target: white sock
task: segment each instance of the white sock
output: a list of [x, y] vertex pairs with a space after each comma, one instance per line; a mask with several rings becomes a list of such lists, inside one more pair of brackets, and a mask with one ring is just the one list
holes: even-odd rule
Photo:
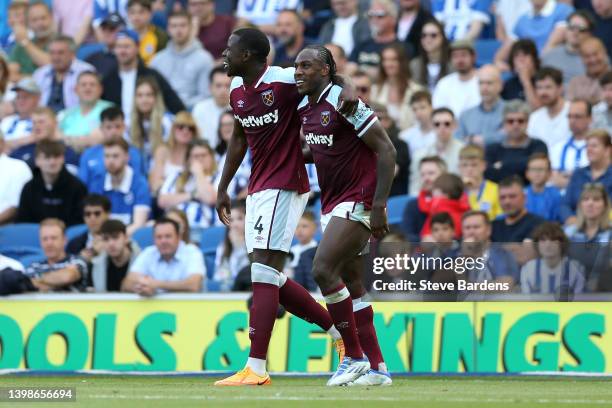
[[247, 361], [247, 367], [251, 368], [256, 374], [261, 376], [265, 375], [266, 371], [266, 360], [265, 360], [254, 358], [249, 357]]
[[378, 369], [377, 371], [381, 372], [385, 372], [386, 374], [387, 370], [387, 367], [385, 363], [383, 362], [381, 363], [379, 363]]
[[337, 340], [341, 339], [341, 335], [337, 329], [333, 324], [332, 326], [327, 332], [332, 338], [333, 340]]

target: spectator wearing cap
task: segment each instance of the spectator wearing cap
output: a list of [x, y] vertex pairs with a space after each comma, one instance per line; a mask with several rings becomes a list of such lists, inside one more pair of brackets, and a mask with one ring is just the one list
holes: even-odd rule
[[[200, 42], [193, 38], [191, 33], [192, 27], [190, 14], [182, 11], [172, 13], [168, 18], [168, 31], [171, 39], [166, 48], [155, 55], [151, 62], [150, 67], [155, 69], [165, 77], [186, 106], [191, 110], [196, 103], [209, 95], [209, 75], [215, 63], [210, 53], [203, 48]], [[209, 119], [214, 122], [214, 118]]]
[[286, 67], [293, 66], [297, 54], [308, 44], [305, 39], [304, 34], [305, 27], [301, 17], [296, 10], [282, 10], [277, 17], [274, 36], [275, 40], [274, 65]]
[[481, 101], [479, 90], [479, 83], [475, 67], [476, 56], [474, 47], [470, 41], [461, 40], [451, 43], [451, 62], [456, 72], [449, 74], [441, 79], [437, 84], [433, 93], [433, 108], [447, 107], [451, 109], [457, 118], [466, 110], [474, 106], [478, 105]]
[[[57, 121], [55, 113], [49, 108], [45, 107], [37, 107], [32, 114], [32, 130], [31, 134], [27, 139], [31, 142], [16, 149], [11, 152], [11, 157], [25, 161], [31, 168], [35, 168], [35, 152], [37, 143], [43, 140], [52, 140], [61, 141], [61, 135], [57, 128]], [[76, 175], [79, 163], [79, 155], [71, 148], [66, 146], [64, 155], [66, 167], [71, 173]]]
[[101, 242], [100, 251], [92, 260], [91, 278], [93, 286], [95, 292], [119, 292], [126, 276], [130, 268], [140, 253], [140, 249], [137, 243], [129, 239], [125, 226], [120, 220], [107, 220], [101, 226], [98, 232], [98, 235]]
[[381, 62], [381, 52], [383, 48], [397, 42], [396, 29], [398, 14], [398, 8], [394, 1], [390, 0], [373, 0], [368, 11], [368, 20], [372, 37], [356, 44], [349, 57], [350, 61], [357, 64], [360, 68], [367, 71], [374, 77]]
[[567, 26], [564, 32], [564, 39], [563, 43], [552, 48], [543, 54], [542, 59], [543, 65], [553, 67], [560, 70], [563, 73], [564, 85], [568, 85], [571, 79], [577, 76], [584, 75], [585, 71], [584, 65], [580, 56], [579, 49], [580, 45], [584, 40], [592, 35], [594, 22], [592, 16], [587, 12], [579, 10], [569, 15], [567, 22]]
[[212, 56], [216, 60], [221, 60], [223, 52], [227, 46], [227, 42], [236, 25], [236, 17], [229, 15], [217, 14], [215, 10], [215, 0], [187, 0], [187, 8], [192, 17], [192, 33]]
[[594, 129], [587, 135], [586, 150], [589, 165], [575, 170], [571, 177], [564, 196], [560, 210], [560, 214], [563, 221], [568, 225], [576, 223], [576, 209], [579, 201], [580, 195], [585, 185], [592, 183], [600, 183], [612, 198], [612, 141], [609, 133], [602, 129]]
[[32, 130], [32, 113], [39, 104], [40, 98], [40, 89], [33, 78], [23, 78], [11, 89], [16, 92], [16, 97], [14, 103], [16, 113], [6, 117], [0, 122], [0, 129], [4, 137], [8, 150], [12, 150], [16, 148], [31, 142], [28, 138]]
[[168, 292], [197, 292], [201, 291], [206, 272], [203, 256], [201, 252], [196, 246], [182, 242], [178, 223], [168, 218], [161, 218], [154, 223], [154, 245], [146, 248], [138, 256], [129, 269], [129, 273], [123, 281], [121, 287], [121, 291], [137, 293], [143, 296], [152, 296], [159, 293]]
[[33, 76], [38, 85], [41, 90], [41, 103], [49, 107], [56, 113], [64, 109], [73, 107], [78, 105], [78, 97], [75, 91], [77, 79], [82, 72], [89, 71], [96, 71], [93, 66], [83, 61], [76, 59], [75, 53], [76, 45], [71, 37], [59, 35], [52, 39], [49, 45], [48, 50], [51, 62], [39, 68], [35, 71]]
[[399, 0], [400, 12], [397, 27], [397, 39], [405, 44], [407, 52], [410, 57], [415, 56], [418, 52], [420, 45], [420, 40], [423, 27], [427, 21], [434, 19], [434, 16], [421, 4], [421, 0]]
[[432, 11], [436, 19], [444, 24], [447, 37], [452, 41], [457, 40], [475, 40], [479, 38], [484, 27], [492, 22], [489, 11], [491, 1], [479, 0], [474, 1], [464, 0], [432, 0]]
[[229, 103], [231, 78], [227, 76], [225, 69], [222, 67], [215, 67], [210, 71], [209, 86], [209, 91], [211, 96], [195, 104], [192, 114], [200, 133], [200, 137], [208, 141], [211, 146], [217, 146], [221, 141], [219, 137], [219, 122], [222, 114], [230, 108]]
[[59, 218], [68, 226], [82, 223], [83, 198], [87, 195], [87, 190], [80, 180], [68, 172], [64, 165], [65, 146], [60, 141], [44, 140], [37, 144], [35, 152], [35, 159], [36, 167], [33, 173], [33, 178], [24, 187], [21, 194], [17, 222], [38, 223], [49, 217]]
[[4, 139], [0, 134], [0, 225], [11, 222], [16, 216], [20, 198], [21, 192], [24, 186], [32, 177], [32, 173], [30, 169], [23, 161], [8, 157], [4, 152]]
[[601, 77], [600, 84], [602, 91], [602, 101], [597, 104], [593, 107], [593, 128], [606, 129], [612, 135], [612, 71], [609, 71]]
[[358, 0], [331, 0], [331, 7], [335, 15], [335, 17], [327, 21], [322, 27], [320, 32], [318, 41], [323, 44], [329, 43], [336, 44], [341, 47], [347, 55], [351, 54], [355, 44], [367, 41], [371, 36], [368, 20], [359, 15]]
[[145, 65], [149, 65], [155, 54], [166, 47], [168, 40], [168, 36], [165, 31], [151, 23], [152, 17], [152, 0], [129, 0], [127, 5], [128, 11], [128, 19], [130, 27], [137, 32], [139, 39], [139, 55]]
[[580, 45], [580, 52], [586, 71], [585, 75], [574, 77], [569, 83], [566, 95], [568, 99], [587, 99], [591, 104], [596, 104], [600, 102], [602, 98], [602, 89], [600, 83], [601, 78], [611, 69], [611, 67], [604, 43], [599, 39], [594, 36], [583, 41]]
[[102, 98], [115, 104], [122, 107], [125, 117], [129, 118], [133, 107], [136, 85], [138, 78], [145, 76], [151, 76], [157, 81], [163, 96], [165, 105], [169, 111], [175, 114], [185, 109], [184, 104], [165, 78], [157, 71], [153, 69], [145, 67], [139, 59], [138, 54], [138, 34], [131, 30], [122, 30], [117, 35], [114, 51], [118, 62], [118, 67], [107, 75], [103, 80], [103, 93]]
[[116, 69], [118, 63], [115, 55], [113, 51], [116, 42], [117, 34], [124, 28], [125, 23], [119, 14], [109, 14], [101, 21], [99, 26], [96, 31], [97, 38], [100, 44], [103, 48], [99, 51], [95, 52], [87, 57], [86, 61], [95, 67], [96, 72], [103, 78]]
[[528, 158], [535, 152], [542, 152], [547, 153], [548, 151], [545, 143], [538, 139], [530, 138], [527, 133], [527, 126], [530, 110], [525, 102], [518, 100], [506, 102], [503, 112], [504, 122], [503, 128], [504, 138], [502, 142], [494, 143], [485, 146], [485, 155], [487, 162], [487, 169], [485, 172], [485, 178], [495, 182], [499, 182], [506, 177], [513, 175], [524, 175], [527, 167]]
[[92, 194], [85, 197], [84, 201], [83, 218], [83, 222], [88, 227], [86, 231], [70, 240], [66, 247], [67, 252], [75, 255], [79, 255], [88, 262], [101, 251], [101, 240], [98, 234], [103, 223], [110, 218], [111, 204], [107, 197], [97, 194]]
[[474, 143], [483, 145], [501, 141], [502, 136], [501, 131], [503, 119], [503, 112], [504, 102], [501, 98], [502, 83], [501, 74], [498, 68], [493, 65], [485, 65], [477, 71], [478, 84], [481, 101], [479, 104], [466, 110], [460, 115], [457, 136], [467, 143]]
[[82, 44], [87, 38], [90, 32], [93, 14], [93, 4], [94, 0], [80, 0], [75, 2], [74, 0], [53, 0], [52, 4], [54, 20], [58, 28], [58, 32], [62, 34], [73, 38], [75, 43], [78, 45]]
[[543, 50], [547, 45], [548, 41], [556, 36], [559, 36], [558, 32], [562, 33], [566, 26], [567, 19], [573, 11], [573, 7], [561, 2], [554, 0], [531, 0], [532, 6], [531, 10], [519, 18], [513, 30], [513, 36], [520, 39], [527, 38], [532, 39], [535, 43], [539, 52]]
[[101, 142], [102, 136], [99, 130], [101, 112], [107, 108], [112, 106], [112, 103], [100, 99], [102, 92], [102, 85], [100, 76], [95, 71], [83, 71], [77, 76], [75, 91], [78, 98], [78, 105], [68, 109], [61, 111], [58, 115], [59, 128], [64, 137], [64, 140], [71, 146], [80, 151]]
[[[10, 62], [18, 64], [20, 72], [23, 74], [31, 75], [37, 68], [50, 63], [50, 57], [47, 51], [50, 42], [54, 34], [53, 20], [51, 10], [47, 4], [41, 1], [37, 1], [30, 4], [27, 13], [27, 21], [28, 27], [20, 25], [13, 28], [17, 45], [12, 50], [9, 57]], [[28, 28], [35, 34], [32, 39], [29, 38]]]
[[545, 142], [549, 151], [559, 142], [565, 142], [571, 135], [568, 118], [570, 103], [563, 98], [563, 81], [561, 71], [550, 67], [543, 67], [536, 73], [535, 80], [536, 94], [541, 105], [541, 107], [530, 114], [527, 133], [531, 137], [541, 140]]
[[86, 262], [77, 256], [69, 255], [65, 252], [66, 238], [65, 232], [66, 228], [66, 224], [61, 220], [56, 218], [47, 218], [41, 221], [39, 233], [39, 239], [46, 258], [43, 262], [35, 262], [26, 269], [25, 273], [31, 280], [33, 285], [41, 292], [59, 292], [63, 291], [82, 292], [86, 290], [88, 278], [88, 272]]
[[137, 229], [145, 225], [148, 219], [151, 207], [151, 198], [147, 181], [144, 176], [137, 172], [128, 165], [129, 155], [129, 144], [123, 139], [114, 139], [104, 142], [104, 172], [94, 173], [88, 184], [88, 190], [92, 193], [104, 195], [111, 201], [111, 218], [120, 220], [128, 225], [127, 230], [130, 236]]

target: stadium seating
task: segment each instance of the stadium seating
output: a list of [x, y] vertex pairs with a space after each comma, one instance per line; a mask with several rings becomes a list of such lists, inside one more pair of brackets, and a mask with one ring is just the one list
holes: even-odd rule
[[407, 194], [402, 196], [396, 196], [388, 198], [387, 207], [387, 213], [388, 221], [389, 225], [397, 225], [401, 223], [402, 218], [405, 207], [410, 198]]
[[[21, 224], [13, 224], [0, 227], [0, 248], [12, 246], [19, 246], [40, 247], [39, 240], [39, 224], [34, 224], [25, 223]], [[5, 253], [3, 249], [1, 253]]]
[[86, 232], [88, 227], [84, 224], [78, 224], [80, 225], [75, 225], [67, 228], [66, 233], [66, 238], [68, 242], [78, 236]]
[[476, 53], [476, 65], [479, 67], [493, 62], [496, 53], [503, 43], [495, 39], [481, 39], [474, 42], [474, 46]]
[[137, 230], [133, 233], [132, 238], [139, 246], [142, 250], [147, 247], [153, 245], [154, 241], [153, 234], [153, 227], [142, 227]]
[[218, 245], [224, 240], [226, 232], [226, 227], [222, 226], [217, 227], [213, 227], [207, 228], [202, 231], [201, 236], [200, 248], [204, 254], [212, 253], [214, 254]]
[[0, 251], [3, 255], [16, 260], [20, 262], [24, 267], [27, 267], [34, 262], [44, 260], [45, 256], [43, 252], [40, 247], [36, 246], [18, 245], [13, 246], [1, 246]]

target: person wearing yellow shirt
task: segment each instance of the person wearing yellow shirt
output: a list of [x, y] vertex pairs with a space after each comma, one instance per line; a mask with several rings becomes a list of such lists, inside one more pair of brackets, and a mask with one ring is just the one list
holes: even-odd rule
[[161, 29], [151, 24], [152, 14], [152, 0], [128, 0], [128, 18], [130, 24], [139, 36], [139, 55], [145, 65], [149, 64], [155, 54], [162, 49], [165, 48], [168, 41], [168, 35]]
[[484, 149], [478, 145], [467, 145], [460, 150], [459, 157], [459, 170], [461, 178], [464, 183], [470, 206], [473, 210], [486, 212], [491, 220], [493, 220], [502, 213], [498, 198], [498, 188], [497, 184], [484, 178], [484, 174], [486, 167], [486, 163]]

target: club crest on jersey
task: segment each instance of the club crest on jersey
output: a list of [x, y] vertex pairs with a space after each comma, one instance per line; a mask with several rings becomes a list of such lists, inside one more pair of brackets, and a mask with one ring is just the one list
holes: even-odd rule
[[331, 118], [330, 113], [330, 111], [323, 111], [322, 113], [321, 111], [321, 116], [320, 121], [321, 125], [326, 126], [330, 123]]
[[274, 102], [274, 94], [272, 89], [264, 91], [262, 94], [261, 93], [263, 103], [268, 106], [272, 106], [272, 105]]

